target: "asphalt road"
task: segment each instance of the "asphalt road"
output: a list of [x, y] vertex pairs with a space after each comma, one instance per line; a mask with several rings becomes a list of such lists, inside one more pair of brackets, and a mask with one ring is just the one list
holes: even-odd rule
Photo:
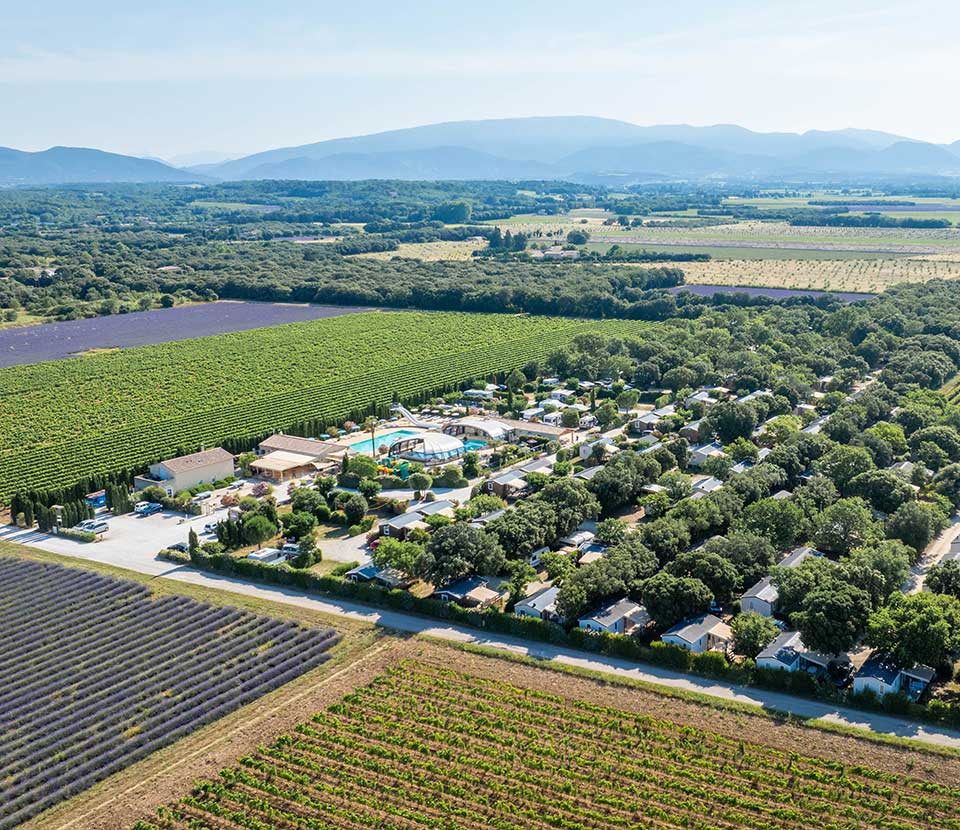
[[475, 629], [439, 624], [435, 621], [395, 611], [378, 609], [333, 598], [322, 599], [293, 588], [260, 585], [171, 564], [146, 553], [120, 557], [105, 548], [105, 543], [89, 544], [50, 539], [42, 534], [19, 531], [15, 528], [5, 527], [0, 530], [0, 538], [51, 550], [50, 541], [57, 541], [57, 552], [132, 569], [139, 572], [271, 600], [387, 627], [399, 631], [423, 634], [442, 639], [470, 643], [502, 651], [525, 655], [549, 662], [575, 666], [729, 700], [756, 705], [806, 718], [817, 718], [838, 724], [863, 728], [877, 732], [960, 749], [960, 732], [877, 713], [871, 713], [764, 690], [699, 678], [648, 665], [640, 666], [631, 662], [501, 635], [488, 635]]
[[950, 524], [927, 548], [920, 559], [911, 570], [911, 574], [903, 589], [905, 593], [917, 593], [923, 590], [926, 574], [939, 563], [949, 550], [951, 544], [960, 533], [960, 516], [954, 515], [951, 519]]

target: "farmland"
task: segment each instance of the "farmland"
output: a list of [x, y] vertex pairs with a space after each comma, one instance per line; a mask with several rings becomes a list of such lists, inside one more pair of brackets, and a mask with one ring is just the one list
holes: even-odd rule
[[793, 226], [785, 222], [756, 220], [735, 222], [705, 227], [649, 227], [622, 229], [610, 227], [597, 228], [593, 236], [595, 240], [622, 244], [744, 246], [775, 249], [804, 249], [834, 251], [855, 251], [912, 254], [928, 254], [960, 250], [960, 237], [955, 229], [910, 229], [813, 227]]
[[802, 289], [824, 289], [834, 291], [855, 291], [878, 292], [898, 283], [960, 278], [960, 259], [932, 257], [892, 257], [869, 259], [787, 259], [765, 258], [761, 260], [714, 259], [710, 261], [686, 263], [682, 266], [688, 283], [731, 285], [742, 285]]
[[0, 557], [0, 606], [4, 616], [0, 652], [0, 828], [12, 828], [142, 758], [323, 664], [338, 637], [332, 629], [311, 629], [227, 607], [217, 607], [182, 596], [155, 596], [144, 585], [58, 565]]
[[228, 302], [216, 302], [137, 312], [107, 317], [51, 323], [41, 328], [27, 326], [0, 331], [0, 367], [54, 360], [94, 349], [120, 348], [174, 341], [254, 328], [332, 317], [362, 309], [296, 304]]
[[[734, 715], [627, 689], [612, 689], [578, 678], [558, 679], [539, 669], [484, 666], [465, 654], [457, 672], [444, 667], [442, 654], [405, 661], [291, 732], [249, 754], [214, 781], [200, 781], [190, 796], [135, 825], [137, 830], [315, 826], [319, 827], [584, 828], [638, 827], [765, 828], [958, 828], [956, 764], [951, 758], [928, 762], [852, 739], [817, 733], [752, 715]], [[840, 747], [852, 762], [836, 760]]]
[[[4, 394], [0, 408], [0, 498], [9, 497], [14, 490], [69, 485], [90, 474], [133, 468], [183, 449], [215, 444], [231, 437], [256, 436], [308, 419], [342, 420], [352, 412], [389, 404], [396, 392], [402, 399], [521, 366], [570, 341], [578, 333], [602, 325], [573, 320], [486, 315], [396, 312], [355, 314], [331, 319], [178, 342], [0, 370]], [[624, 322], [608, 324], [637, 333], [644, 324]]]
[[397, 251], [392, 251], [358, 254], [358, 258], [381, 260], [388, 261], [394, 257], [411, 258], [418, 259], [425, 262], [455, 260], [470, 260], [473, 252], [484, 246], [468, 242], [441, 241], [424, 243], [401, 243]]

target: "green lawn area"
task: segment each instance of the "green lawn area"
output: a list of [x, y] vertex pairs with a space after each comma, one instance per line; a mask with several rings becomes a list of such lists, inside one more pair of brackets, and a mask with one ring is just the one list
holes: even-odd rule
[[49, 322], [51, 318], [34, 315], [21, 310], [18, 313], [17, 319], [12, 322], [5, 322], [0, 319], [0, 329], [12, 328], [26, 326], [34, 325], [45, 322]]

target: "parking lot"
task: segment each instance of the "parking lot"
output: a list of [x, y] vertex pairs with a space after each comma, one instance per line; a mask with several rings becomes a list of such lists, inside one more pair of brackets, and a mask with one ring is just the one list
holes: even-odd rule
[[204, 525], [226, 517], [227, 509], [222, 508], [209, 515], [185, 518], [183, 514], [165, 511], [149, 516], [141, 516], [132, 513], [106, 519], [110, 529], [96, 542], [88, 543], [10, 526], [0, 527], [0, 537], [7, 541], [17, 542], [60, 554], [79, 557], [152, 573], [161, 573], [171, 566], [155, 557], [159, 550], [179, 542], [186, 542], [190, 528], [195, 530], [202, 541], [215, 540], [215, 535], [203, 534]]
[[[243, 497], [250, 494], [257, 481], [248, 480], [240, 490], [219, 489], [206, 502], [212, 506], [199, 516], [185, 516], [180, 512], [162, 511], [146, 517], [132, 513], [119, 516], [104, 515], [110, 529], [95, 542], [83, 542], [8, 525], [0, 526], [0, 539], [27, 545], [60, 554], [97, 561], [148, 573], [159, 574], [170, 570], [171, 564], [157, 558], [156, 554], [162, 549], [178, 543], [187, 543], [190, 529], [195, 530], [201, 542], [217, 540], [215, 533], [204, 533], [204, 526], [227, 518], [228, 507], [213, 508], [227, 492]], [[370, 554], [365, 549], [365, 536], [319, 541], [324, 558], [334, 561], [366, 561]], [[279, 505], [289, 502], [288, 484], [276, 486], [274, 494]]]

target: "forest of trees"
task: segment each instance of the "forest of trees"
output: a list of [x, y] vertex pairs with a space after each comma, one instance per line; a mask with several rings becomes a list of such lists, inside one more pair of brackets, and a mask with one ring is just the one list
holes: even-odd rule
[[[693, 210], [703, 217], [720, 214], [808, 223], [874, 223], [874, 217], [851, 216], [842, 208], [764, 209], [722, 201], [726, 195], [755, 196], [756, 191], [663, 184], [613, 194], [605, 188], [557, 182], [299, 182], [267, 181], [196, 186], [138, 185], [13, 189], [0, 192], [0, 322], [15, 321], [22, 314], [61, 320], [129, 312], [178, 302], [242, 299], [447, 310], [494, 310], [575, 316], [663, 319], [675, 316], [695, 317], [716, 303], [766, 304], [765, 298], [704, 298], [661, 291], [683, 284], [682, 260], [701, 260], [706, 254], [666, 254], [615, 246], [607, 252], [584, 251], [578, 261], [531, 262], [524, 250], [530, 241], [524, 233], [480, 223], [521, 214], [551, 215], [583, 207], [610, 209], [621, 224], [664, 211]], [[491, 244], [473, 261], [357, 258], [355, 254], [398, 252], [403, 244], [462, 240], [483, 235]], [[654, 266], [646, 269], [624, 269], [623, 262]]]

